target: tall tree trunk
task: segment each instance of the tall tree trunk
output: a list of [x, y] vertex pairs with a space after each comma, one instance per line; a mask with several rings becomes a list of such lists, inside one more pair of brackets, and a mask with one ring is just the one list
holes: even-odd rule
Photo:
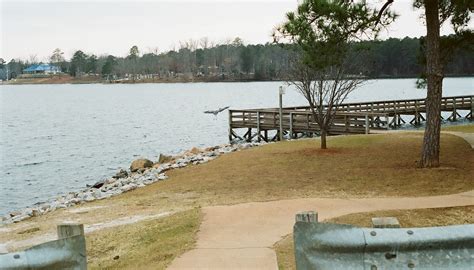
[[439, 17], [438, 0], [424, 0], [427, 32], [426, 39], [426, 58], [427, 62], [426, 67], [427, 79], [426, 118], [426, 125], [422, 149], [422, 156], [419, 166], [428, 168], [439, 166], [440, 138], [440, 126], [441, 122], [440, 117], [441, 113], [442, 83], [443, 80], [442, 67], [440, 60], [440, 26]]
[[327, 145], [326, 141], [327, 133], [325, 129], [321, 129], [321, 139], [320, 137], [321, 143], [321, 149], [327, 149]]

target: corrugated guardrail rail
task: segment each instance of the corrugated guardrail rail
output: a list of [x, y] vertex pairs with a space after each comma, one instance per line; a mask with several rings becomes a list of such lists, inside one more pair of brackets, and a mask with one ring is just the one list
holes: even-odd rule
[[299, 221], [294, 224], [294, 235], [296, 266], [298, 270], [307, 269], [358, 269], [363, 270], [394, 269], [474, 269], [474, 224], [453, 226], [424, 228], [390, 229], [363, 228], [347, 225]]

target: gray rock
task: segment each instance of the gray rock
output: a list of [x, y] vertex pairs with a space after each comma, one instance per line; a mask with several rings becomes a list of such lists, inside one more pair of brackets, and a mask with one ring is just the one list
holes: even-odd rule
[[101, 187], [105, 184], [105, 180], [101, 180], [103, 181], [99, 181], [97, 182], [91, 186], [89, 187], [95, 188], [97, 189]]
[[113, 175], [112, 178], [117, 179], [128, 177], [128, 172], [126, 170], [120, 169], [119, 173], [118, 171], [117, 173], [114, 177]]
[[127, 184], [129, 185], [126, 185], [122, 187], [121, 186], [121, 191], [124, 192], [130, 191], [136, 189], [136, 185], [132, 184]]
[[40, 215], [41, 214], [39, 210], [38, 209], [34, 209], [31, 211], [31, 215], [29, 216], [34, 217], [36, 217]]
[[13, 217], [11, 218], [18, 216], [22, 214], [21, 211], [14, 211], [9, 213], [10, 217]]

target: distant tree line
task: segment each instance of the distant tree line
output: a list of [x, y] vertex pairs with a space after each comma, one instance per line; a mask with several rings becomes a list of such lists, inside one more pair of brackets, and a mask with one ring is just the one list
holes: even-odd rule
[[[190, 40], [186, 42], [180, 42], [178, 47], [167, 52], [160, 53], [153, 51], [141, 53], [137, 46], [133, 46], [126, 57], [119, 57], [111, 55], [96, 56], [79, 50], [75, 52], [69, 61], [64, 58], [63, 53], [60, 49], [54, 50], [48, 62], [60, 67], [62, 71], [76, 77], [88, 75], [100, 76], [105, 79], [118, 78], [127, 78], [131, 80], [138, 80], [144, 77], [163, 79], [181, 78], [223, 81], [228, 80], [285, 80], [290, 72], [290, 61], [293, 54], [293, 45], [285, 45], [270, 43], [262, 45], [247, 45], [239, 38], [219, 44], [214, 44], [204, 38], [200, 40]], [[422, 73], [422, 63], [421, 50], [422, 39], [406, 37], [402, 39], [393, 38], [379, 41], [362, 41], [351, 44], [353, 53], [351, 57], [356, 63], [349, 72], [355, 75], [361, 75], [372, 78], [417, 77]], [[453, 60], [447, 64], [445, 74], [452, 76], [474, 76], [474, 56], [473, 43], [471, 46], [454, 52]], [[13, 59], [9, 62], [0, 64], [0, 78], [7, 66], [11, 77], [21, 74], [23, 69], [30, 65], [38, 63], [35, 58], [26, 61]]]

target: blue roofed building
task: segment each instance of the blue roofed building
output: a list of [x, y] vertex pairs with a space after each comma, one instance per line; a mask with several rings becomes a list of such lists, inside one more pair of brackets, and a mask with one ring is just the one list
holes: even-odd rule
[[61, 72], [61, 71], [60, 67], [48, 64], [44, 64], [40, 63], [42, 64], [36, 64], [29, 67], [23, 70], [23, 73], [26, 74], [56, 74]]

